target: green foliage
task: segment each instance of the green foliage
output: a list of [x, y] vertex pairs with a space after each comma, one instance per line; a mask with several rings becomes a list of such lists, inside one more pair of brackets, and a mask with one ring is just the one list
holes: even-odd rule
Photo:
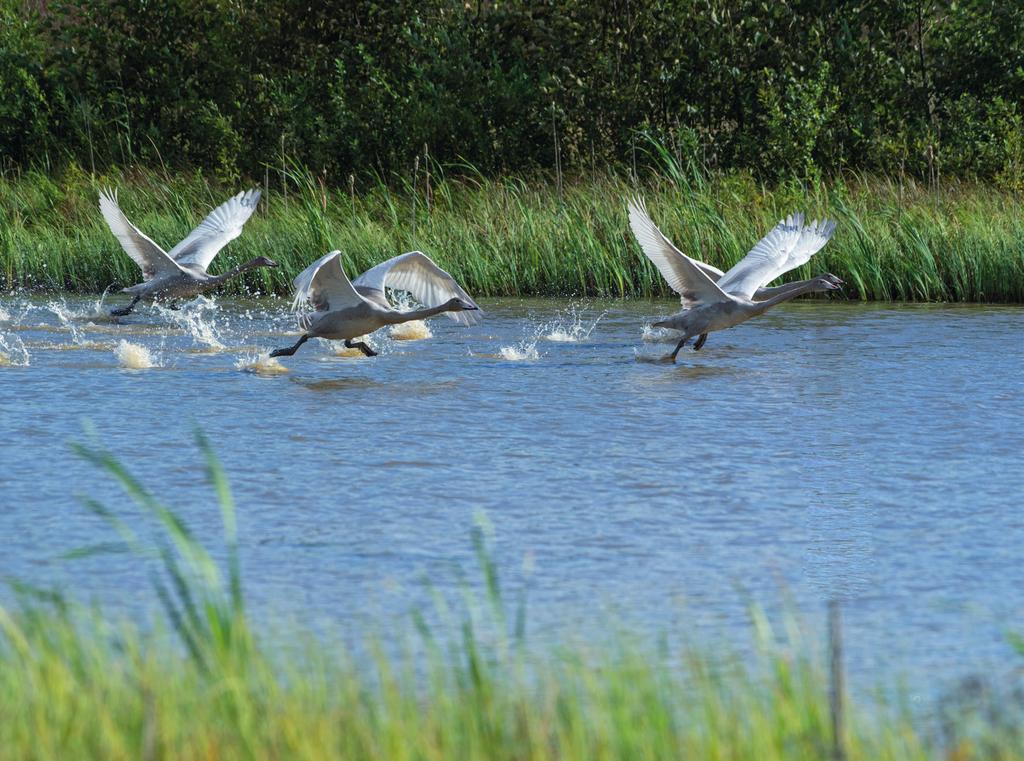
[[808, 179], [852, 169], [938, 181], [954, 177], [997, 181], [1010, 190], [1020, 185], [1022, 143], [1019, 106], [1024, 100], [1024, 5], [983, 0], [922, 2], [845, 0], [830, 4], [752, 0], [621, 0], [581, 3], [564, 0], [398, 0], [230, 2], [226, 0], [59, 0], [41, 4], [24, 0], [0, 0], [0, 154], [22, 167], [72, 161], [98, 172], [139, 163], [209, 171], [226, 181], [297, 161], [344, 187], [351, 172], [407, 175], [424, 152], [448, 164], [463, 160], [489, 174], [561, 167], [575, 173], [609, 165], [635, 168], [645, 134], [670, 147], [679, 163], [750, 172], [760, 179]]
[[44, 148], [49, 124], [49, 106], [44, 90], [43, 45], [33, 26], [21, 17], [16, 8], [0, 4], [0, 170], [6, 169], [4, 162], [31, 156], [38, 158]]
[[769, 69], [763, 73], [765, 82], [759, 91], [759, 100], [764, 110], [763, 145], [762, 149], [764, 173], [776, 179], [792, 177], [816, 178], [818, 174], [815, 158], [819, 143], [823, 142], [824, 132], [835, 113], [838, 103], [834, 85], [829, 85], [829, 67], [826, 61], [811, 78], [804, 79], [790, 74], [781, 78]]

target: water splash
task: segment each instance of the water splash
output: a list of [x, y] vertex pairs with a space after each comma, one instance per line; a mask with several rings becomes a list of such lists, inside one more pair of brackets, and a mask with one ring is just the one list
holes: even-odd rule
[[139, 344], [132, 343], [121, 339], [114, 349], [114, 353], [118, 360], [120, 367], [128, 369], [147, 369], [160, 366], [159, 360], [145, 347]]
[[19, 338], [6, 336], [0, 332], [0, 367], [24, 367], [30, 365], [30, 355], [23, 341]]
[[654, 327], [650, 324], [645, 324], [643, 328], [642, 339], [645, 343], [676, 343], [682, 336], [682, 332], [669, 328]]
[[498, 351], [498, 355], [504, 360], [508, 360], [512, 362], [520, 362], [524, 360], [540, 360], [541, 356], [541, 352], [537, 350], [537, 343], [540, 337], [537, 335], [528, 337], [511, 346], [502, 346]]
[[544, 328], [544, 338], [549, 341], [558, 342], [579, 342], [587, 340], [600, 321], [604, 316], [604, 312], [592, 320], [584, 318], [583, 311], [586, 305], [570, 303], [567, 308], [558, 314], [555, 319]]
[[5, 322], [17, 324], [24, 324], [26, 316], [33, 308], [32, 302], [23, 300], [7, 308], [0, 307], [0, 322]]
[[392, 325], [389, 332], [392, 339], [402, 341], [421, 340], [431, 338], [433, 335], [428, 324], [422, 320], [414, 320], [409, 322]]
[[239, 358], [234, 365], [236, 370], [262, 376], [271, 377], [286, 374], [290, 370], [285, 366], [276, 358], [270, 357], [269, 352], [265, 352], [253, 355], [247, 355]]
[[535, 360], [539, 359], [541, 355], [536, 346], [536, 340], [531, 341], [527, 339], [515, 345], [502, 347], [500, 349], [500, 357], [506, 360], [514, 361], [531, 360]]
[[195, 342], [213, 351], [223, 351], [226, 347], [222, 341], [214, 319], [214, 315], [206, 313], [216, 312], [217, 306], [215, 301], [204, 296], [200, 296], [188, 304], [176, 310], [158, 305], [157, 308], [160, 314], [192, 337]]
[[79, 319], [84, 319], [93, 322], [114, 322], [116, 318], [103, 306], [109, 290], [109, 285], [92, 303], [91, 310], [82, 315]]
[[47, 303], [47, 307], [57, 318], [61, 325], [67, 329], [71, 336], [72, 342], [80, 345], [83, 341], [80, 330], [76, 324], [78, 314], [68, 306], [66, 302], [62, 299], [61, 301], [51, 301]]
[[81, 342], [81, 334], [78, 328], [78, 323], [94, 324], [98, 322], [103, 323], [111, 323], [117, 321], [104, 307], [104, 302], [107, 295], [106, 290], [91, 302], [82, 302], [72, 307], [62, 298], [58, 301], [50, 301], [45, 305], [71, 333], [74, 341]]

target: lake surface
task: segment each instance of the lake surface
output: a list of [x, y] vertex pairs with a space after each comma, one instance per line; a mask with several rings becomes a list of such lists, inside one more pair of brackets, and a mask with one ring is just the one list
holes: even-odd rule
[[1021, 507], [1024, 437], [1024, 310], [1017, 308], [853, 305], [820, 301], [793, 304], [711, 338], [700, 352], [683, 351], [676, 366], [637, 361], [669, 351], [672, 345], [644, 340], [644, 322], [672, 311], [672, 302], [484, 301], [484, 323], [467, 329], [437, 317], [429, 339], [398, 341], [380, 332], [370, 340], [382, 353], [371, 359], [336, 356], [337, 345], [313, 340], [280, 367], [257, 372], [256, 354], [295, 342], [295, 331], [284, 300], [195, 302], [176, 312], [149, 308], [113, 324], [93, 299], [30, 298], [16, 294], [0, 298], [0, 531], [0, 575], [65, 585], [82, 597], [120, 606], [155, 605], [146, 573], [128, 556], [59, 560], [68, 549], [112, 539], [109, 529], [80, 506], [78, 495], [89, 495], [131, 514], [117, 487], [69, 450], [86, 420], [137, 475], [211, 541], [220, 536], [219, 515], [193, 440], [194, 425], [202, 425], [226, 466], [237, 498], [247, 592], [261, 617], [302, 622], [383, 622], [429, 599], [421, 579], [452, 590], [461, 568], [474, 575], [470, 531], [481, 512], [494, 527], [493, 552], [512, 589], [528, 577], [531, 625], [540, 633], [567, 629], [584, 638], [614, 616], [634, 629], [748, 637], [751, 599], [773, 611], [792, 604], [816, 631], [827, 599], [842, 599], [851, 672], [864, 685], [903, 674], [914, 689], [977, 672], [1003, 672], [1020, 664], [1005, 641], [1006, 631], [1024, 632], [1024, 518]]

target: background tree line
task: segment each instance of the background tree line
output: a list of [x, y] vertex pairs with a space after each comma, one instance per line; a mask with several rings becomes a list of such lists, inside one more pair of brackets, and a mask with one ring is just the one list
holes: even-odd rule
[[288, 157], [344, 186], [350, 172], [409, 173], [423, 152], [444, 162], [463, 161], [487, 173], [638, 164], [653, 138], [683, 166], [747, 170], [763, 180], [831, 174], [848, 169], [937, 179], [950, 176], [993, 181], [1011, 189], [1024, 189], [1024, 3], [987, 0], [789, 0], [612, 0], [582, 3], [569, 0], [320, 0], [0, 0], [0, 159], [3, 167], [76, 165], [93, 170], [140, 164], [212, 171], [223, 180], [259, 176]]

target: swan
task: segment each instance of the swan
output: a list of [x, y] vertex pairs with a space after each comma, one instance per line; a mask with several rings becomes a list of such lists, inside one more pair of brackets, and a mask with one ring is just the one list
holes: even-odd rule
[[[752, 297], [752, 301], [762, 301], [795, 290], [813, 282], [815, 279], [808, 279], [771, 287], [764, 286], [757, 288]], [[714, 266], [689, 257], [691, 261], [706, 273], [716, 284], [724, 275], [723, 271]], [[826, 279], [838, 286], [844, 285], [844, 281], [829, 272], [819, 276], [817, 279]], [[691, 348], [695, 351], [700, 350], [706, 342], [708, 334], [703, 332]], [[687, 305], [686, 299], [681, 297], [681, 302], [683, 306]]]
[[261, 194], [259, 190], [253, 189], [238, 194], [215, 209], [185, 238], [167, 253], [129, 221], [119, 207], [116, 195], [109, 190], [99, 192], [100, 212], [124, 250], [140, 267], [144, 282], [122, 289], [134, 297], [128, 306], [111, 310], [112, 316], [126, 316], [142, 298], [178, 299], [190, 297], [214, 287], [247, 270], [259, 267], [277, 267], [277, 263], [263, 255], [216, 276], [208, 274], [207, 269], [221, 248], [240, 234], [243, 226], [255, 209]]
[[642, 200], [636, 199], [628, 203], [630, 225], [644, 252], [658, 268], [669, 284], [681, 297], [682, 311], [653, 325], [680, 331], [684, 336], [665, 360], [675, 362], [678, 352], [692, 336], [700, 335], [696, 348], [702, 345], [708, 333], [732, 327], [763, 313], [772, 307], [806, 293], [838, 290], [844, 281], [828, 273], [809, 280], [766, 289], [764, 284], [805, 263], [829, 241], [835, 229], [835, 222], [826, 220], [805, 226], [803, 214], [794, 214], [781, 221], [738, 263], [726, 273], [688, 257], [676, 248], [653, 223]]
[[[274, 350], [270, 357], [291, 356], [310, 338], [315, 337], [344, 341], [345, 347], [358, 349], [368, 356], [377, 355], [365, 342], [352, 342], [353, 338], [368, 334], [384, 326], [424, 319], [443, 313], [463, 325], [475, 324], [482, 313], [477, 305], [452, 277], [421, 252], [415, 251], [396, 256], [368, 270], [353, 281], [348, 280], [341, 263], [340, 251], [335, 250], [323, 256], [298, 275], [293, 282], [296, 292], [292, 309], [299, 309], [303, 303], [309, 302], [316, 311], [299, 315], [299, 325], [305, 332], [293, 346]], [[407, 291], [426, 308], [405, 312], [397, 311], [386, 298], [385, 288]]]

